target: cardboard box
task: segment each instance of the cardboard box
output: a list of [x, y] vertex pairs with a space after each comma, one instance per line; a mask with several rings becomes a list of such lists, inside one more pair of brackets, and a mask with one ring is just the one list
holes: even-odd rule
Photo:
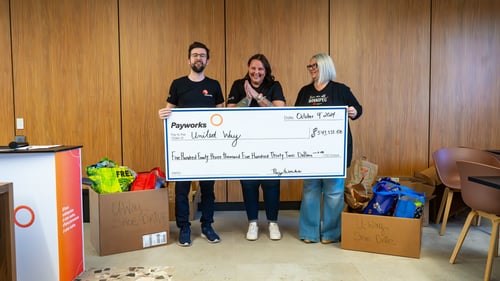
[[[190, 222], [195, 219], [195, 216], [198, 209], [198, 204], [201, 200], [201, 193], [199, 190], [197, 182], [192, 182], [191, 189], [188, 196], [189, 202], [189, 211], [190, 209], [189, 217]], [[175, 182], [169, 182], [168, 186], [169, 196], [169, 221], [176, 221], [175, 214]]]
[[416, 191], [421, 193], [425, 193], [426, 198], [431, 198], [434, 193], [435, 189], [434, 185], [427, 184], [427, 183], [415, 177], [399, 177], [399, 182], [401, 185], [409, 187]]
[[418, 172], [415, 172], [415, 178], [417, 178], [422, 180], [427, 184], [434, 186], [438, 186], [438, 185], [442, 184], [437, 173], [435, 166], [432, 166], [428, 168]]
[[341, 248], [343, 249], [401, 256], [415, 258], [419, 258], [421, 249], [422, 225], [422, 219], [412, 219], [387, 216], [370, 215], [342, 212], [342, 219]]
[[164, 188], [151, 190], [134, 191], [106, 194], [97, 194], [93, 189], [89, 189], [90, 202], [90, 221], [91, 241], [97, 252], [100, 256], [142, 249], [167, 244], [169, 237], [169, 223], [168, 190]]

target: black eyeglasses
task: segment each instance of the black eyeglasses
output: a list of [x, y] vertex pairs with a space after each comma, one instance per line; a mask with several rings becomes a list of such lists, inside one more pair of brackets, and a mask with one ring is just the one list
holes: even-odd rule
[[319, 66], [318, 65], [317, 63], [313, 63], [313, 64], [306, 65], [306, 68], [310, 70], [315, 69]]
[[192, 52], [191, 57], [195, 58], [198, 57], [204, 59], [202, 58], [207, 58], [207, 54], [203, 54], [193, 53]]

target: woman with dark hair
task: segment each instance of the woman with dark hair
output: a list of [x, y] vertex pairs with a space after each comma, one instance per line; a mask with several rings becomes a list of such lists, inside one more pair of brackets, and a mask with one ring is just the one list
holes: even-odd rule
[[[227, 102], [227, 107], [234, 107], [238, 106], [253, 107], [285, 106], [285, 99], [281, 85], [273, 76], [270, 64], [266, 57], [262, 54], [255, 54], [248, 61], [248, 71], [244, 78], [236, 80], [232, 85]], [[257, 180], [241, 180], [242, 192], [249, 225], [245, 239], [253, 241], [258, 239], [258, 224], [259, 198], [259, 187], [262, 188], [264, 202], [269, 232], [269, 238], [272, 240], [281, 240], [281, 233], [277, 224], [280, 198], [280, 180]]]

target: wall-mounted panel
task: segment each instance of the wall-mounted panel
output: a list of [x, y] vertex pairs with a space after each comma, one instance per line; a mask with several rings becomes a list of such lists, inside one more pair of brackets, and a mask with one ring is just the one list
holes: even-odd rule
[[465, 146], [483, 149], [500, 149], [500, 13], [500, 1], [494, 0], [466, 0], [462, 1], [446, 0], [432, 1], [432, 44], [431, 79], [430, 122], [430, 153], [444, 146]]
[[[288, 106], [293, 106], [298, 92], [302, 86], [310, 82], [310, 78], [305, 66], [309, 61], [310, 56], [321, 51], [328, 52], [328, 24], [329, 20], [328, 7], [328, 0], [277, 0], [273, 1], [263, 0], [248, 1], [242, 0], [226, 0], [226, 40], [227, 90], [229, 91], [234, 80], [244, 77], [248, 70], [247, 63], [249, 58], [253, 55], [259, 53], [266, 55], [270, 62], [274, 76], [282, 85]], [[300, 200], [301, 188], [301, 180], [292, 180], [281, 182], [282, 187], [281, 197], [282, 201], [293, 201]], [[230, 181], [228, 185], [229, 201], [242, 201], [239, 181]]]
[[10, 30], [10, 17], [9, 0], [0, 0], [0, 102], [2, 110], [0, 110], [0, 145], [6, 145], [13, 140], [15, 132], [13, 92], [12, 81], [11, 39]]
[[[166, 105], [166, 100], [171, 82], [178, 77], [188, 75], [190, 70], [188, 63], [188, 46], [196, 40], [205, 43], [210, 50], [210, 60], [206, 70], [206, 76], [219, 80], [223, 88], [225, 84], [224, 77], [224, 0], [210, 1], [199, 0], [177, 1], [150, 1], [120, 0], [120, 40], [122, 100], [123, 148], [124, 164], [137, 171], [144, 171], [156, 166], [165, 167], [163, 123], [158, 117], [158, 110]], [[216, 195], [217, 201], [225, 201], [226, 196], [225, 181], [217, 182]]]
[[354, 157], [366, 156], [371, 161], [379, 164], [379, 175], [411, 175], [415, 172], [427, 167], [429, 99], [430, 23], [430, 0], [411, 0], [407, 1], [385, 0], [372, 1], [356, 0], [351, 1], [331, 0], [331, 53], [335, 63], [337, 72], [337, 80], [348, 85], [363, 106], [363, 115], [360, 119], [350, 122], [354, 140]]
[[16, 116], [24, 118], [25, 134], [31, 144], [52, 144], [83, 145], [82, 154], [83, 167], [96, 162], [105, 156], [121, 163], [121, 135], [119, 79], [117, 2], [112, 0], [27, 0], [23, 1], [11, 1], [12, 19], [12, 34], [15, 104]]

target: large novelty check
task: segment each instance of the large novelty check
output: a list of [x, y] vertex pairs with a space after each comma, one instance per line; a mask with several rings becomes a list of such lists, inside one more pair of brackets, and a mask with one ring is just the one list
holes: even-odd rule
[[321, 107], [212, 108], [173, 109], [170, 117], [165, 120], [165, 152], [167, 180], [183, 181], [192, 180], [279, 179], [289, 178], [344, 178], [346, 173], [347, 115], [347, 107]]

